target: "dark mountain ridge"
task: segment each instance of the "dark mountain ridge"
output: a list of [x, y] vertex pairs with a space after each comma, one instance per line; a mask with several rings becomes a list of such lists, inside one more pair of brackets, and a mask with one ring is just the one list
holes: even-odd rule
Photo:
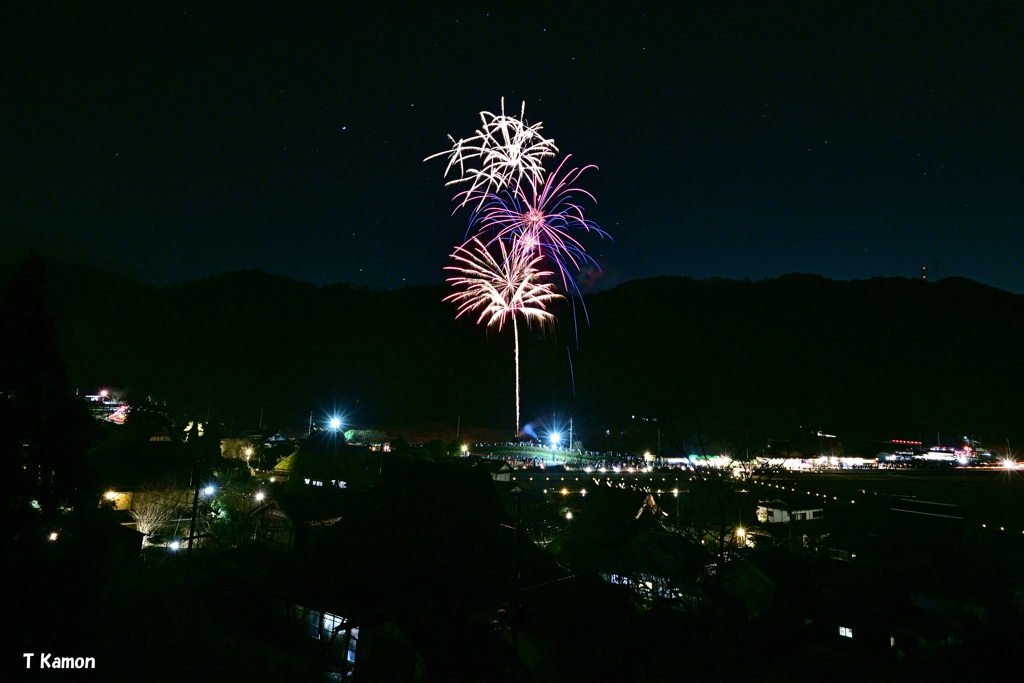
[[[933, 282], [888, 277], [846, 282], [798, 274], [758, 281], [662, 277], [633, 281], [558, 307], [555, 329], [542, 330], [520, 324], [520, 372], [523, 424], [550, 425], [570, 418], [592, 443], [609, 435], [653, 425], [665, 449], [680, 434], [732, 432], [765, 438], [796, 427], [874, 438], [929, 438], [937, 433], [1019, 442], [1024, 433], [1024, 356], [1019, 352], [1024, 324], [1024, 297], [955, 277]], [[163, 289], [141, 285], [100, 270], [48, 260], [51, 309], [73, 386], [88, 394], [101, 386], [123, 387], [134, 397], [154, 396], [239, 427], [298, 422], [339, 410], [354, 424], [381, 426], [445, 423], [486, 426], [514, 432], [514, 367], [512, 330], [485, 329], [466, 317], [456, 320], [445, 287], [419, 286], [395, 290], [364, 289], [343, 284], [319, 287], [253, 270], [227, 273]], [[0, 269], [4, 288], [15, 266]]]

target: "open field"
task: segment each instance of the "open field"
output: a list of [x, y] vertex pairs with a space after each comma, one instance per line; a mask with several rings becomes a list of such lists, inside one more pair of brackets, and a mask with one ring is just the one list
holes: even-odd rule
[[778, 472], [769, 477], [757, 477], [748, 488], [759, 498], [781, 498], [808, 494], [822, 501], [826, 519], [859, 519], [872, 528], [884, 529], [890, 508], [901, 506], [897, 498], [906, 498], [940, 504], [927, 507], [936, 512], [963, 517], [967, 535], [1000, 548], [1002, 552], [1024, 561], [1024, 470], [958, 468], [940, 471], [916, 470], [870, 470], [807, 472]]
[[770, 481], [779, 484], [787, 483], [798, 488], [854, 500], [857, 495], [897, 496], [960, 506], [968, 513], [979, 514], [986, 511], [1001, 510], [1008, 514], [1014, 513], [1024, 520], [1024, 471], [993, 468], [989, 469], [958, 468], [949, 470], [900, 469], [896, 470], [833, 470], [818, 472], [778, 472], [771, 475]]

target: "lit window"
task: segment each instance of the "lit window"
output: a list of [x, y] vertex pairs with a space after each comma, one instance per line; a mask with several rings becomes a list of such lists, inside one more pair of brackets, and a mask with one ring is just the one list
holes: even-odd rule
[[351, 663], [355, 664], [356, 650], [359, 634], [359, 627], [352, 627], [348, 641], [347, 654], [347, 660]]
[[317, 610], [309, 610], [308, 615], [310, 630], [310, 635], [314, 638], [320, 639], [321, 637], [330, 639], [333, 635], [338, 634], [344, 635], [345, 627], [348, 621], [344, 618], [327, 612], [321, 612]]
[[324, 632], [329, 634], [341, 629], [346, 622], [344, 618], [325, 612], [323, 615], [323, 627]]
[[359, 635], [359, 628], [354, 626], [348, 626], [348, 622], [345, 618], [329, 613], [310, 609], [309, 614], [310, 633], [314, 639], [324, 639], [338, 643], [347, 636], [347, 641], [344, 646], [346, 652], [345, 656], [348, 662], [354, 666]]
[[853, 638], [852, 629], [848, 627], [839, 626], [839, 633], [841, 637]]

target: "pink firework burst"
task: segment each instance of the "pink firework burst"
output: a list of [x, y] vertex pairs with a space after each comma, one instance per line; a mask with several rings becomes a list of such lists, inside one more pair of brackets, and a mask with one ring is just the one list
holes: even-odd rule
[[585, 266], [597, 265], [576, 236], [582, 233], [594, 233], [603, 238], [608, 236], [597, 224], [586, 218], [583, 207], [575, 198], [580, 197], [596, 203], [595, 197], [575, 184], [584, 172], [597, 166], [567, 167], [572, 155], [567, 155], [554, 171], [542, 182], [516, 182], [498, 194], [490, 193], [472, 218], [471, 227], [479, 235], [490, 233], [491, 239], [514, 244], [512, 250], [548, 258], [554, 265], [564, 289], [579, 292], [573, 276]]

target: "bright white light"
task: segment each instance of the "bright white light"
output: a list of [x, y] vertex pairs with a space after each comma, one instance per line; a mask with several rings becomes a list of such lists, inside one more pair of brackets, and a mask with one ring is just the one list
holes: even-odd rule
[[565, 516], [567, 520], [571, 520], [573, 517], [573, 515], [571, 511], [567, 511], [569, 512], [566, 512]]
[[550, 436], [550, 441], [553, 447], [557, 447], [560, 440], [560, 434], [554, 431]]
[[56, 541], [58, 537], [58, 533], [56, 532], [51, 532], [47, 538], [51, 541]]
[[208, 486], [203, 489], [203, 493], [208, 496], [212, 494], [214, 491], [214, 487], [212, 486]]
[[335, 431], [339, 429], [341, 425], [341, 421], [339, 417], [334, 417], [330, 419], [329, 424], [330, 428]]
[[169, 548], [172, 550], [178, 550], [180, 547], [180, 542], [176, 540], [170, 543]]
[[257, 492], [255, 495], [255, 499], [258, 501], [262, 501], [266, 495], [262, 492]]

